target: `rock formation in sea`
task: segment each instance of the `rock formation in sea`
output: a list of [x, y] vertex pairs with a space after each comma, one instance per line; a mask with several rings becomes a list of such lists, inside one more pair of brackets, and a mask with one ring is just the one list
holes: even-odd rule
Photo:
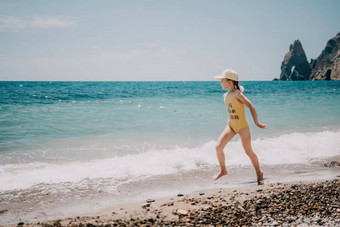
[[311, 73], [310, 78], [312, 80], [340, 80], [340, 31], [335, 37], [331, 39], [327, 42], [326, 46], [318, 58], [314, 59], [311, 59], [310, 65], [311, 69]]
[[318, 58], [312, 59], [310, 63], [308, 63], [306, 56], [301, 43], [299, 40], [295, 40], [293, 44], [290, 45], [289, 52], [285, 56], [283, 61], [281, 65], [281, 72], [279, 80], [340, 80], [340, 32], [335, 37], [331, 39], [327, 42], [326, 46]]
[[311, 72], [310, 67], [301, 43], [299, 40], [295, 40], [293, 44], [290, 45], [289, 52], [285, 55], [284, 60], [281, 65], [281, 71], [280, 80], [308, 80]]

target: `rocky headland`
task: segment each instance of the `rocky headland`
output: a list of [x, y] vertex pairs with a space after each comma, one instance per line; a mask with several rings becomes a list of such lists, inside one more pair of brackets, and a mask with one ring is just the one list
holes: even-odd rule
[[340, 32], [335, 37], [331, 39], [327, 42], [326, 46], [317, 59], [311, 59], [310, 63], [308, 61], [301, 43], [299, 40], [295, 40], [293, 44], [290, 45], [289, 52], [285, 56], [283, 61], [281, 65], [281, 73], [279, 79], [273, 79], [276, 80], [340, 80]]

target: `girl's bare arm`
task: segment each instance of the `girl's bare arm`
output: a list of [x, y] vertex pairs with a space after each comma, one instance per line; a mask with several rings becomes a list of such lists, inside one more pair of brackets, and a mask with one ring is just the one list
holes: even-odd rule
[[263, 124], [258, 121], [258, 118], [256, 110], [254, 106], [251, 102], [243, 93], [238, 90], [237, 90], [235, 94], [235, 97], [241, 102], [246, 105], [249, 109], [253, 118], [254, 122], [258, 127], [263, 128], [267, 128], [267, 125]]

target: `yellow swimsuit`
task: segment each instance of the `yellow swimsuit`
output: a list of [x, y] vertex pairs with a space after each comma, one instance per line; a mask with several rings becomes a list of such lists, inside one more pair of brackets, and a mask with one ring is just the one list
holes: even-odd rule
[[228, 98], [226, 93], [224, 96], [224, 101], [226, 105], [228, 112], [228, 123], [231, 128], [235, 133], [239, 133], [240, 130], [245, 127], [248, 126], [245, 115], [244, 104], [237, 99], [234, 95], [233, 95], [229, 97]]

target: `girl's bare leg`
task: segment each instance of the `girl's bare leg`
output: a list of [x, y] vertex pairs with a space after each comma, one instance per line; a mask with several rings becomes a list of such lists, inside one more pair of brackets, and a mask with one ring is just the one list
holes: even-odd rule
[[231, 139], [235, 136], [235, 132], [231, 129], [229, 125], [227, 125], [222, 133], [219, 138], [216, 147], [216, 152], [219, 163], [221, 168], [220, 173], [213, 177], [213, 180], [216, 180], [225, 175], [227, 175], [227, 171], [225, 163], [225, 156], [223, 150], [224, 148]]
[[246, 153], [249, 157], [255, 169], [257, 177], [257, 180], [258, 182], [263, 181], [263, 173], [260, 168], [259, 163], [257, 156], [253, 151], [251, 145], [251, 136], [249, 128], [249, 126], [246, 127], [240, 130], [240, 132], [239, 132], [242, 143], [243, 146]]

